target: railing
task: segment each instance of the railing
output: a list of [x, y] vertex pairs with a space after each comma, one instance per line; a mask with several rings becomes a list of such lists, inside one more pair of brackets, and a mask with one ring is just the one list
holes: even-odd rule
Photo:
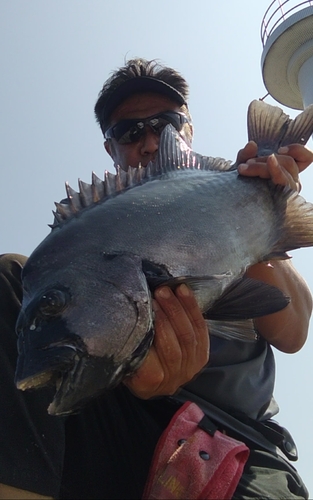
[[300, 2], [295, 0], [274, 0], [270, 5], [267, 10], [263, 18], [261, 26], [261, 38], [263, 46], [264, 46], [268, 38], [275, 29], [280, 24], [287, 18], [294, 13], [303, 9], [304, 7], [313, 6], [313, 0], [308, 0]]

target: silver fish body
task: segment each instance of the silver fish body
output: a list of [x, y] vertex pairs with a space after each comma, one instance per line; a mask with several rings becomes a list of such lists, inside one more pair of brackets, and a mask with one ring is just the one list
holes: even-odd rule
[[[167, 127], [161, 136], [157, 162], [144, 169], [131, 169], [106, 176], [104, 183], [94, 176], [92, 186], [80, 182], [80, 192], [76, 193], [68, 187], [68, 202], [57, 205], [56, 220], [51, 232], [30, 256], [23, 271], [24, 298], [17, 326], [19, 350], [19, 357], [16, 376], [17, 386], [22, 390], [54, 382], [58, 390], [48, 412], [54, 414], [65, 414], [76, 410], [87, 400], [113, 387], [140, 365], [153, 339], [152, 290], [161, 284], [172, 286], [185, 282], [192, 288], [205, 317], [209, 320], [211, 333], [249, 340], [255, 338], [250, 319], [279, 310], [287, 305], [289, 300], [277, 289], [244, 277], [245, 270], [253, 264], [272, 258], [286, 258], [286, 252], [295, 248], [313, 245], [313, 207], [296, 193], [258, 178], [246, 178], [239, 176], [235, 167], [225, 160], [201, 156], [189, 150], [171, 127]], [[306, 142], [313, 130], [313, 106], [294, 121], [288, 119], [279, 109], [254, 101], [249, 109], [248, 128], [250, 137], [257, 141], [262, 151], [273, 152], [281, 145], [293, 142]], [[240, 334], [243, 325], [249, 326]]]

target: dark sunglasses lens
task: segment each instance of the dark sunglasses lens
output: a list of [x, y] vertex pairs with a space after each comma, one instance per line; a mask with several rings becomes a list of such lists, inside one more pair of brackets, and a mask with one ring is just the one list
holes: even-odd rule
[[113, 137], [116, 139], [118, 143], [123, 144], [134, 142], [131, 140], [132, 134], [132, 133], [136, 127], [136, 121], [134, 120], [123, 120], [115, 125], [112, 130], [113, 132]]
[[163, 120], [166, 121], [164, 127], [169, 124], [171, 124], [179, 133], [181, 130], [184, 122], [183, 119], [183, 115], [174, 112], [170, 112], [163, 115]]
[[146, 125], [149, 125], [153, 129], [155, 133], [160, 134], [167, 125], [170, 124], [179, 132], [182, 128], [183, 124], [186, 120], [184, 120], [184, 115], [174, 112], [170, 112], [166, 113], [161, 113], [153, 117], [141, 120], [123, 120], [115, 125], [113, 128], [115, 138], [119, 144], [128, 144], [138, 142], [145, 132]]
[[148, 122], [150, 126], [154, 131], [156, 133], [160, 135], [164, 128], [171, 122], [168, 118], [164, 116], [160, 116], [152, 119]]

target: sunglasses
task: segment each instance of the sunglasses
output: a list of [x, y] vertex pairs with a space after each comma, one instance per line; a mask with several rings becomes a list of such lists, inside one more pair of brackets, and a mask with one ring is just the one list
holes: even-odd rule
[[107, 139], [113, 138], [120, 144], [126, 144], [135, 143], [139, 141], [145, 133], [147, 124], [152, 129], [155, 134], [160, 135], [164, 128], [170, 123], [179, 133], [181, 131], [184, 124], [189, 122], [189, 121], [186, 115], [182, 113], [172, 111], [168, 111], [151, 116], [144, 119], [128, 119], [122, 120], [107, 130], [103, 136]]

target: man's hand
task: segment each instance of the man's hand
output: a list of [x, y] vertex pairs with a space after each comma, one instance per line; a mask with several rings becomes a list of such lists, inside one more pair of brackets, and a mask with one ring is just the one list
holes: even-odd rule
[[159, 396], [174, 394], [180, 386], [188, 382], [204, 367], [208, 360], [209, 346], [209, 338], [207, 325], [198, 306], [193, 294], [185, 284], [178, 286], [174, 293], [167, 287], [161, 287], [155, 291], [155, 299], [153, 303], [155, 315], [155, 336], [153, 344], [142, 365], [134, 375], [125, 379], [124, 384], [137, 396], [143, 399]]
[[257, 146], [255, 142], [251, 141], [239, 152], [237, 157], [238, 171], [241, 175], [253, 177], [259, 177], [272, 180], [276, 184], [289, 186], [300, 193], [301, 185], [299, 179], [299, 173], [309, 166], [313, 161], [313, 152], [304, 146], [299, 144], [293, 144], [283, 147], [278, 150], [278, 154], [265, 157], [256, 157], [257, 151]]

